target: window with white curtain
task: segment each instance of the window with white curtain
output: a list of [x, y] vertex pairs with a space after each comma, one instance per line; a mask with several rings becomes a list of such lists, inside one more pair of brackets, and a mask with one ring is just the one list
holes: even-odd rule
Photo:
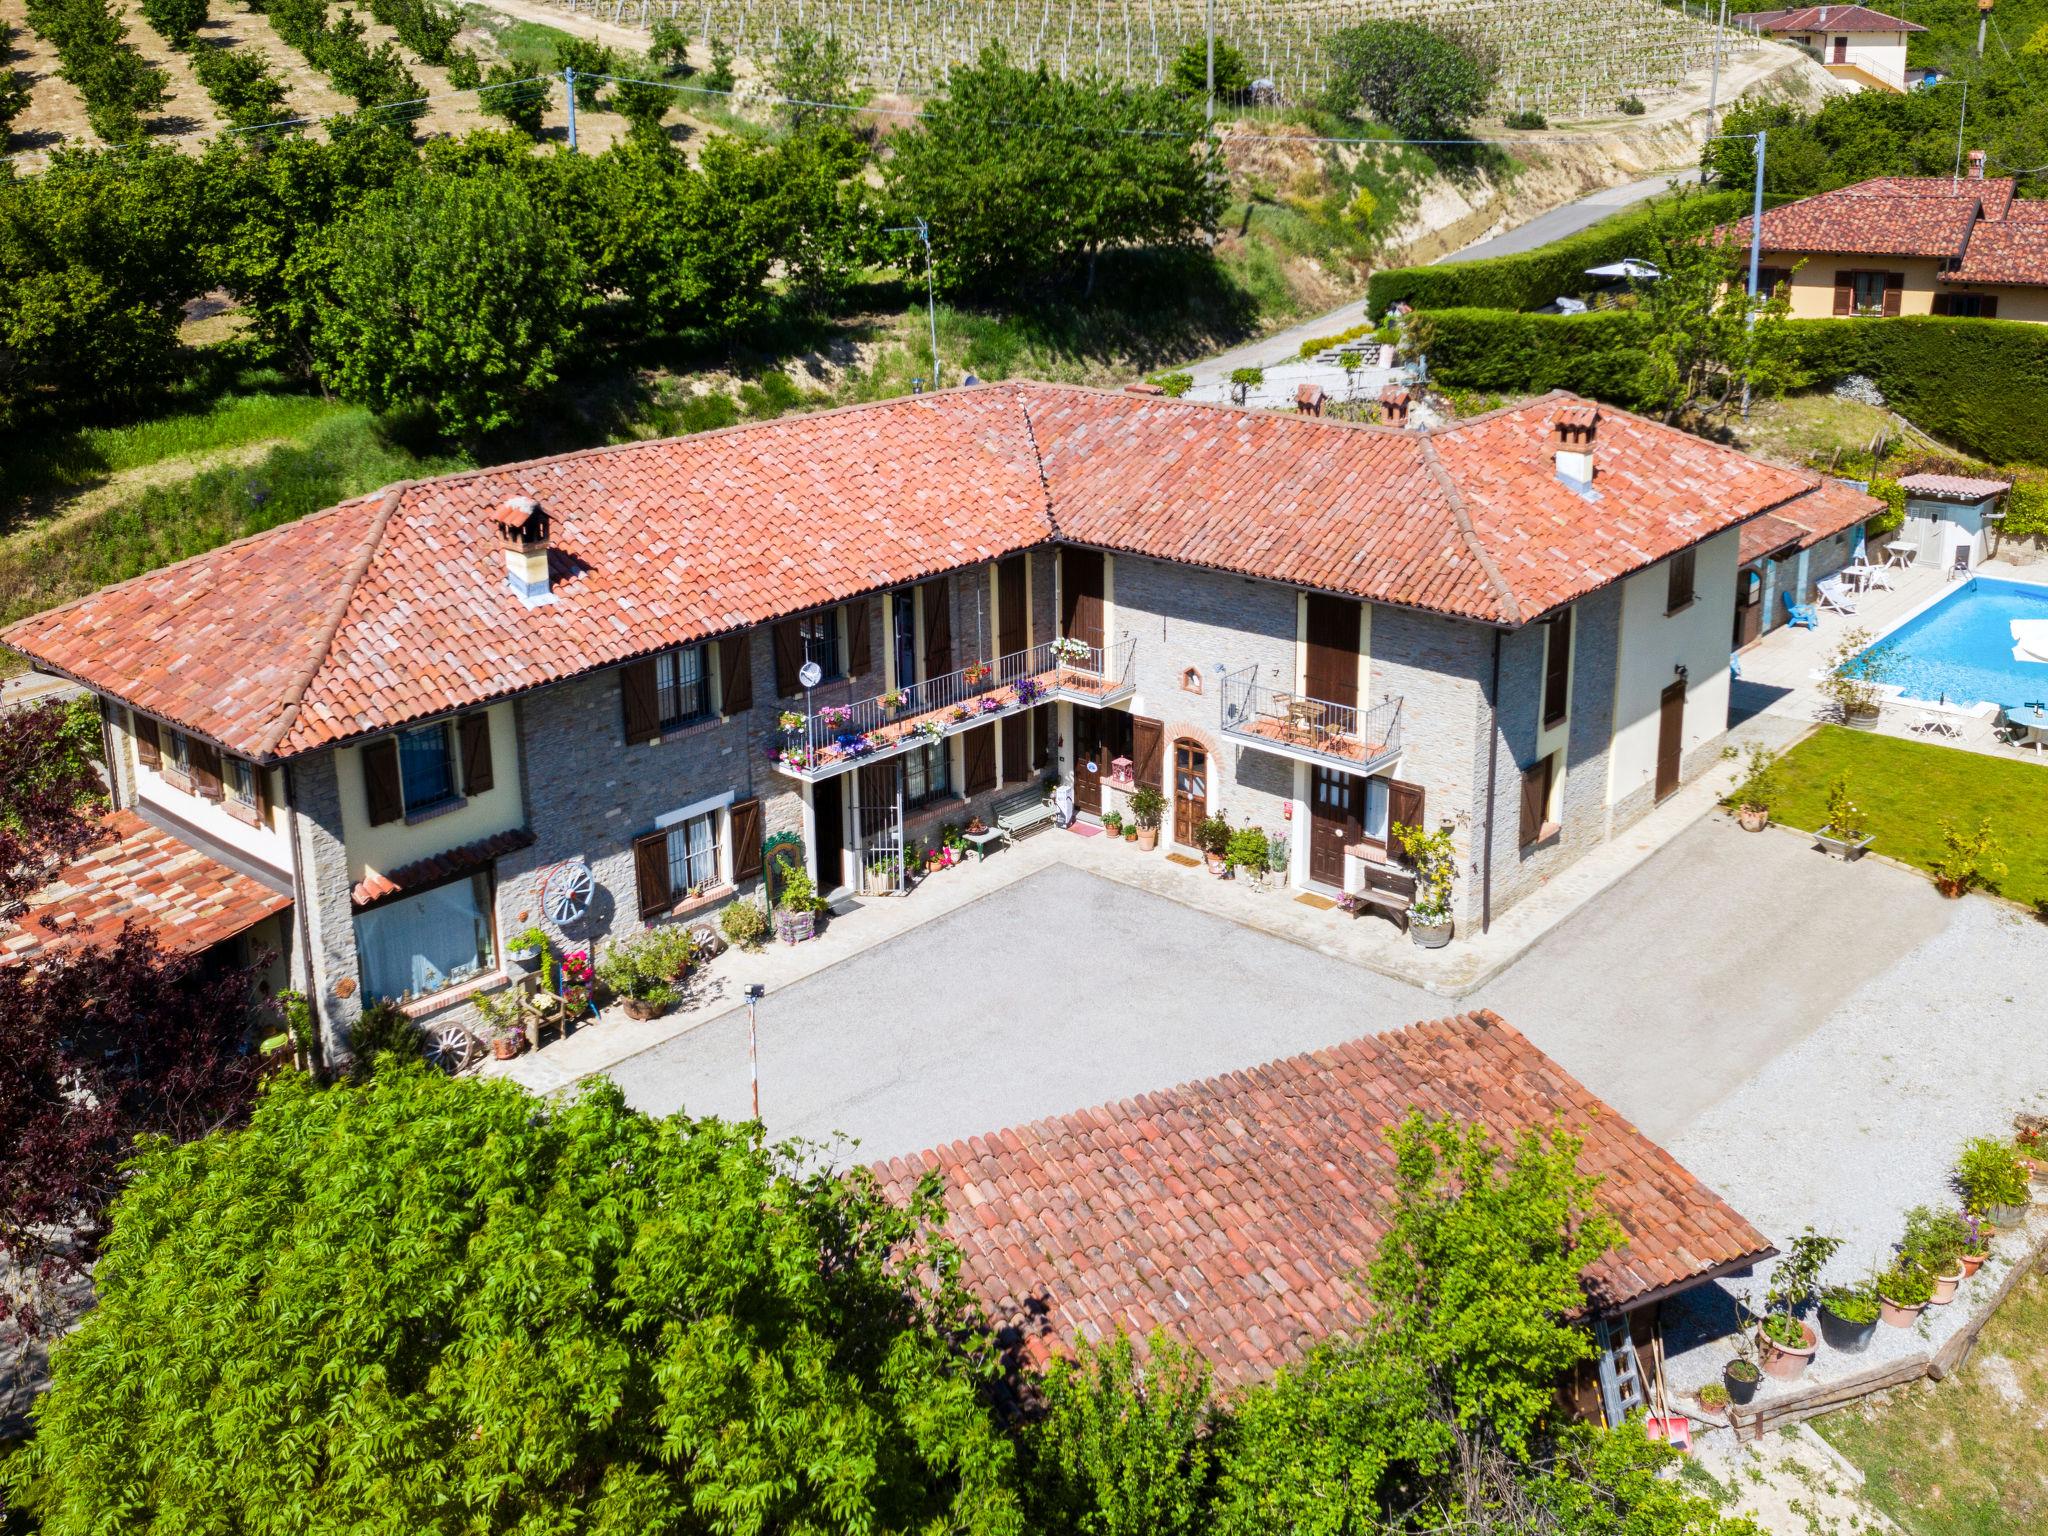
[[677, 823], [668, 829], [667, 845], [670, 890], [679, 894], [708, 888], [722, 883], [721, 828], [725, 813], [721, 810], [713, 810]]
[[1366, 782], [1363, 832], [1366, 839], [1385, 844], [1388, 840], [1390, 797], [1388, 781], [1383, 778], [1368, 778]]
[[364, 993], [367, 999], [415, 997], [438, 991], [488, 970], [494, 962], [488, 876], [481, 873], [377, 906], [356, 916], [355, 927]]

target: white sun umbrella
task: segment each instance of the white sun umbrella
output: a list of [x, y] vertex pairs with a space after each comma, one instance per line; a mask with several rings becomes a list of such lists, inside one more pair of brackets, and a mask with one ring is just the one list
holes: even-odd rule
[[1661, 278], [1661, 271], [1654, 263], [1634, 258], [1626, 258], [1620, 261], [1584, 270], [1586, 275], [1601, 278], [1611, 278], [1641, 280], [1655, 280]]

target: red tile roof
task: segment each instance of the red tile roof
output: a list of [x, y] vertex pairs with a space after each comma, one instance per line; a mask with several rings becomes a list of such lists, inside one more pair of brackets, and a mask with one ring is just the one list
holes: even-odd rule
[[2037, 200], [2015, 200], [2001, 218], [1980, 222], [1972, 233], [1962, 261], [1954, 271], [1940, 274], [1944, 282], [1990, 284], [2048, 285], [2048, 202]]
[[1590, 1299], [1600, 1308], [1625, 1306], [1766, 1257], [1774, 1250], [1759, 1232], [1662, 1150], [1494, 1014], [1480, 1012], [1351, 1041], [1332, 1048], [894, 1159], [875, 1170], [899, 1198], [928, 1170], [944, 1175], [951, 1236], [965, 1252], [964, 1278], [1033, 1365], [1078, 1333], [1100, 1339], [1118, 1324], [1139, 1338], [1160, 1326], [1202, 1351], [1226, 1388], [1263, 1378], [1325, 1337], [1357, 1328], [1366, 1314], [1356, 1277], [1373, 1259], [1393, 1178], [1385, 1131], [1411, 1110], [1485, 1124], [1500, 1138], [1562, 1118], [1584, 1141], [1581, 1169], [1604, 1177], [1598, 1197], [1626, 1229], [1629, 1241], [1587, 1272]]
[[406, 892], [421, 890], [464, 873], [482, 869], [498, 858], [533, 844], [536, 836], [526, 828], [509, 829], [400, 867], [387, 874], [371, 871], [351, 889], [352, 906], [360, 910]]
[[[22, 620], [3, 639], [50, 669], [255, 759], [281, 758], [1059, 538], [1492, 622], [1515, 624], [1816, 487], [1819, 477], [1774, 467], [1613, 408], [1602, 408], [1592, 495], [1564, 486], [1553, 473], [1551, 420], [1576, 402], [1563, 393], [1427, 434], [1057, 385], [1013, 383], [910, 397], [678, 439], [605, 448], [394, 487]], [[530, 608], [509, 595], [495, 518], [511, 495], [538, 499], [552, 521], [553, 602]]]
[[1844, 34], [1925, 32], [1924, 26], [1858, 5], [1836, 5], [1742, 13], [1730, 19], [1738, 23], [1748, 22], [1764, 33], [1793, 33], [1826, 32]]
[[[1987, 191], [1998, 187], [2009, 200], [2011, 182], [1951, 181], [1947, 178], [1879, 178], [1768, 209], [1763, 215], [1762, 248], [1769, 252], [1948, 258], [1960, 258]], [[1752, 220], [1746, 217], [1727, 227], [1738, 244], [1748, 245]]]
[[[267, 916], [291, 906], [291, 897], [215, 860], [171, 833], [126, 810], [106, 816], [102, 841], [63, 868], [28, 900], [27, 909], [12, 925], [0, 920], [0, 966], [28, 960], [49, 945], [71, 942], [104, 943], [115, 937], [124, 921], [132, 918], [156, 929], [164, 948], [195, 952], [245, 931]], [[46, 917], [59, 924], [56, 933], [42, 925]]]
[[2003, 494], [2012, 488], [2009, 480], [1929, 473], [1919, 473], [1903, 477], [1898, 483], [1911, 495], [1974, 502]]
[[1806, 537], [1806, 529], [1777, 514], [1767, 514], [1742, 525], [1739, 536], [1738, 564], [1747, 564], [1801, 543]]

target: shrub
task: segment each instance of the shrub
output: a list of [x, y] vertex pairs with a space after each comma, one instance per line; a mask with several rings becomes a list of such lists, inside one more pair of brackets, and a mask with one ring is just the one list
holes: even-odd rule
[[1253, 828], [1242, 828], [1230, 833], [1225, 852], [1226, 862], [1232, 867], [1246, 870], [1254, 874], [1264, 875], [1269, 869], [1268, 841], [1264, 832]]
[[1196, 846], [1206, 854], [1223, 857], [1230, 843], [1231, 830], [1226, 820], [1221, 815], [1212, 815], [1201, 820], [1194, 829], [1193, 838]]
[[1191, 373], [1177, 371], [1155, 375], [1150, 381], [1162, 389], [1169, 398], [1179, 399], [1188, 393], [1194, 383], [1194, 378]]
[[1635, 116], [1643, 115], [1646, 110], [1645, 105], [1639, 97], [1632, 94], [1619, 99], [1618, 108], [1624, 115]]
[[[1746, 746], [1747, 762], [1741, 778], [1722, 802], [1728, 806], [1765, 811], [1771, 810], [1781, 790], [1780, 775], [1780, 754], [1759, 742], [1751, 742]], [[1730, 747], [1724, 755], [1733, 756], [1736, 750]]]
[[459, 91], [473, 91], [483, 84], [483, 71], [477, 56], [469, 51], [462, 50], [451, 53], [447, 67], [448, 78], [452, 88]]
[[350, 1029], [348, 1041], [351, 1058], [351, 1074], [359, 1079], [369, 1076], [380, 1056], [393, 1055], [408, 1060], [416, 1060], [423, 1054], [425, 1042], [423, 1033], [416, 1020], [399, 1005], [388, 1000], [379, 1000], [364, 1008]]
[[608, 82], [598, 77], [614, 74], [616, 61], [611, 50], [598, 42], [581, 36], [563, 35], [555, 41], [552, 58], [554, 72], [559, 76], [564, 70], [573, 69], [578, 77], [575, 88], [576, 104], [579, 110], [596, 110], [602, 103], [602, 94]]
[[1952, 1210], [1920, 1206], [1907, 1212], [1900, 1248], [1900, 1258], [1934, 1276], [1944, 1276], [1953, 1272], [1971, 1237], [1970, 1226], [1962, 1215]]
[[768, 918], [759, 905], [751, 900], [737, 900], [728, 905], [721, 913], [719, 919], [720, 929], [729, 943], [741, 949], [750, 950], [760, 947], [769, 932]]
[[517, 130], [536, 140], [541, 136], [544, 114], [551, 92], [551, 83], [530, 70], [505, 63], [493, 64], [484, 78], [478, 105], [483, 112], [500, 118]]
[[1993, 885], [2005, 878], [2008, 866], [1996, 856], [2003, 850], [1988, 818], [1981, 819], [1974, 829], [1964, 827], [1949, 817], [1943, 817], [1939, 823], [1944, 846], [1931, 862], [1931, 871], [1937, 883], [1946, 893], [1959, 894], [1976, 886]]
[[174, 49], [184, 49], [193, 41], [199, 29], [208, 20], [208, 0], [141, 0], [140, 8], [149, 24]]
[[678, 927], [659, 927], [607, 947], [596, 966], [597, 978], [616, 994], [659, 1007], [667, 1007], [678, 999], [678, 987], [694, 958], [695, 946], [688, 930]]
[[1503, 118], [1503, 126], [1510, 129], [1521, 130], [1539, 130], [1548, 127], [1547, 120], [1542, 113], [1534, 110], [1517, 110], [1505, 114]]
[[281, 118], [286, 95], [284, 84], [269, 72], [262, 58], [252, 50], [206, 46], [194, 50], [191, 61], [195, 76], [212, 99], [236, 126], [252, 126]]
[[1976, 1217], [1985, 1217], [1994, 1207], [2026, 1205], [2030, 1199], [2028, 1172], [2012, 1146], [1992, 1138], [1975, 1138], [1967, 1143], [1959, 1157], [1954, 1174], [1954, 1182], [1966, 1210]]

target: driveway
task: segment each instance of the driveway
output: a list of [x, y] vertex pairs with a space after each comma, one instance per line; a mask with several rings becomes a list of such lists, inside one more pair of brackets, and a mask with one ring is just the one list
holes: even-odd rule
[[1504, 233], [1474, 243], [1438, 259], [1438, 265], [1524, 253], [1586, 229], [1616, 213], [1668, 191], [1674, 183], [1697, 183], [1700, 175], [1696, 167], [1664, 172], [1625, 185], [1601, 189], [1577, 200], [1552, 209]]

